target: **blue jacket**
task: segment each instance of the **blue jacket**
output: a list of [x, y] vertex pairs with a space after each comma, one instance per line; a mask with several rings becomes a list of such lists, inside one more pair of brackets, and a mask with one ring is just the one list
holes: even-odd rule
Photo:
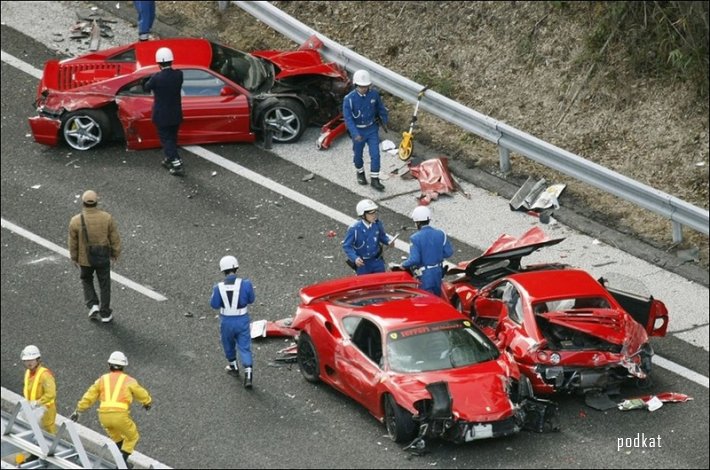
[[402, 263], [402, 267], [409, 268], [431, 267], [442, 264], [443, 260], [453, 255], [453, 247], [446, 234], [442, 231], [426, 224], [410, 237], [410, 251], [408, 259]]
[[[242, 279], [237, 307], [239, 308], [243, 308], [255, 301], [255, 294], [252, 283], [249, 279]], [[210, 304], [212, 308], [217, 309], [224, 307], [219, 290], [218, 285], [214, 285]], [[237, 278], [236, 274], [231, 274], [225, 277], [224, 282], [226, 284], [234, 284]]]
[[144, 85], [145, 91], [152, 91], [154, 95], [154, 101], [152, 115], [152, 121], [157, 127], [172, 126], [178, 125], [182, 122], [181, 90], [183, 82], [183, 74], [181, 70], [175, 70], [169, 67], [163, 69], [151, 77]]
[[345, 238], [342, 243], [343, 249], [349, 260], [353, 262], [359, 257], [364, 260], [377, 258], [380, 253], [380, 244], [389, 244], [390, 238], [387, 234], [381, 221], [378, 219], [368, 227], [362, 218], [354, 223], [348, 228]]
[[365, 95], [360, 95], [356, 89], [345, 96], [343, 103], [343, 113], [344, 121], [349, 132], [353, 138], [362, 134], [358, 130], [376, 123], [376, 118], [379, 117], [383, 125], [386, 125], [388, 121], [388, 113], [378, 92], [371, 87]]

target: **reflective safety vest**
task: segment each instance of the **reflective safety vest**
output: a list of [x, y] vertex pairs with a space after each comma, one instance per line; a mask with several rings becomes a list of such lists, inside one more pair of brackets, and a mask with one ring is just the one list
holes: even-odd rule
[[[25, 399], [29, 401], [34, 401], [39, 400], [41, 396], [38, 392], [41, 381], [41, 377], [45, 372], [51, 374], [49, 370], [43, 366], [39, 366], [36, 371], [32, 379], [30, 369], [26, 370], [24, 380], [24, 391], [23, 391]], [[53, 400], [45, 404], [49, 406], [56, 402]]]
[[[237, 308], [238, 304], [242, 279], [237, 278], [233, 284], [226, 284], [221, 281], [218, 285], [219, 292], [224, 306], [220, 310], [220, 314], [227, 316], [239, 316], [247, 313], [247, 307]], [[232, 301], [230, 302], [227, 293], [232, 291]]]
[[[121, 397], [121, 392], [124, 388], [126, 379], [128, 378], [128, 375], [124, 373], [109, 373], [102, 376], [102, 390], [99, 407], [99, 411], [125, 410], [129, 410], [130, 402], [124, 401], [119, 401], [119, 397]], [[125, 400], [126, 394], [122, 394]]]

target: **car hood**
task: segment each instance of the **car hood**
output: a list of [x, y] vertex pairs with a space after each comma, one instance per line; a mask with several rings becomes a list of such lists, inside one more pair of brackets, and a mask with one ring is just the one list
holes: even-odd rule
[[250, 53], [254, 56], [265, 59], [273, 64], [276, 68], [276, 79], [280, 80], [294, 76], [309, 75], [317, 75], [343, 79], [347, 80], [347, 75], [336, 63], [324, 63], [319, 52], [314, 50], [281, 51], [270, 50], [266, 51], [257, 51]]
[[585, 310], [545, 312], [539, 315], [551, 323], [582, 332], [614, 344], [626, 346], [627, 353], [631, 353], [639, 349], [647, 340], [647, 334], [643, 327], [625, 312], [611, 309], [585, 309]]
[[551, 239], [538, 227], [533, 227], [518, 238], [505, 234], [500, 235], [486, 250], [482, 255], [471, 260], [458, 263], [456, 267], [449, 269], [448, 274], [457, 274], [464, 273], [471, 277], [475, 277], [479, 275], [479, 269], [484, 270], [487, 266], [502, 261], [508, 261], [508, 266], [512, 269], [519, 269], [522, 258], [531, 254], [541, 248], [547, 246], [551, 246], [560, 243], [564, 238]]
[[515, 410], [506, 390], [506, 382], [509, 376], [508, 368], [497, 361], [489, 361], [484, 363], [462, 368], [440, 371], [435, 371], [412, 374], [393, 374], [391, 378], [393, 384], [400, 392], [399, 403], [409, 405], [410, 411], [414, 411], [414, 403], [420, 400], [432, 398], [424, 386], [428, 384], [442, 381], [447, 383], [452, 399], [452, 408], [455, 418], [469, 422], [490, 422], [505, 419], [513, 415]]

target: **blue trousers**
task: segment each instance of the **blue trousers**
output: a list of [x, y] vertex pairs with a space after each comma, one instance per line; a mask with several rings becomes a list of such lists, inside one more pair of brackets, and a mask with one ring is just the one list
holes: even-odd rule
[[180, 158], [177, 149], [177, 144], [179, 125], [173, 126], [157, 126], [158, 135], [164, 152], [165, 158], [170, 161], [180, 160]]
[[133, 2], [138, 14], [138, 34], [147, 34], [151, 32], [155, 17], [155, 1], [135, 1]]
[[384, 260], [380, 257], [381, 258], [366, 259], [364, 265], [357, 268], [356, 273], [358, 275], [374, 273], [378, 273], [385, 272], [385, 265]]
[[421, 285], [421, 289], [428, 291], [438, 296], [442, 295], [441, 294], [441, 285], [443, 277], [443, 270], [441, 267], [431, 268], [424, 270], [422, 274], [419, 279]]
[[236, 361], [237, 357], [237, 348], [238, 348], [242, 366], [251, 368], [253, 364], [251, 348], [250, 323], [250, 318], [248, 314], [236, 316], [228, 316], [220, 315], [221, 322], [220, 327], [221, 340], [227, 361], [230, 362]]
[[371, 173], [378, 173], [380, 170], [380, 160], [378, 124], [374, 124], [364, 129], [359, 129], [360, 134], [363, 136], [363, 140], [358, 142], [353, 139], [353, 149], [354, 155], [353, 162], [356, 169], [363, 168], [364, 164], [363, 158], [364, 148], [367, 144], [371, 160]]

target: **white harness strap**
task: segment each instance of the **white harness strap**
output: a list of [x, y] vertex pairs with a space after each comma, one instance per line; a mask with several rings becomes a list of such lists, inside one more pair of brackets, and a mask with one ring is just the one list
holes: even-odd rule
[[[237, 316], [247, 314], [247, 308], [237, 308], [241, 284], [241, 279], [237, 278], [234, 284], [227, 285], [223, 282], [218, 283], [218, 287], [224, 308], [223, 306], [220, 310], [220, 314], [227, 316]], [[229, 301], [228, 292], [232, 292], [232, 302]]]

